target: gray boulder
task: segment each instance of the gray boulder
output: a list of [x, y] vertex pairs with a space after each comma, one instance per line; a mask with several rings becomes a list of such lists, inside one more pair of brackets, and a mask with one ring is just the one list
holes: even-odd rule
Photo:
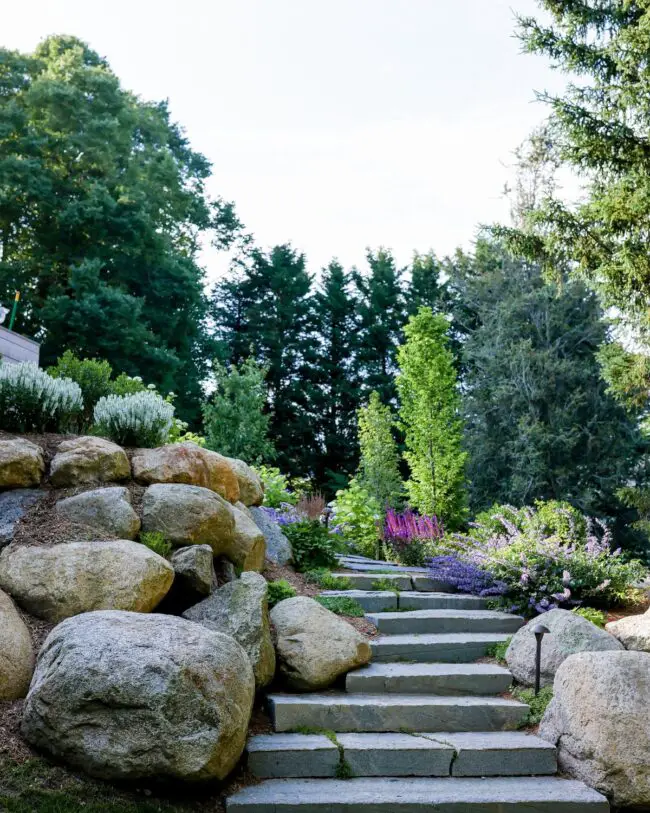
[[71, 497], [56, 502], [56, 510], [59, 515], [72, 522], [79, 523], [107, 533], [120, 539], [135, 539], [140, 529], [140, 521], [131, 504], [131, 495], [127, 488], [117, 486], [86, 491]]
[[13, 541], [16, 526], [27, 510], [45, 496], [45, 492], [33, 489], [17, 489], [0, 493], [0, 549]]
[[543, 637], [541, 660], [541, 685], [552, 685], [556, 672], [563, 661], [569, 656], [579, 652], [592, 651], [622, 650], [623, 646], [611, 635], [584, 618], [567, 610], [555, 609], [533, 619], [514, 635], [506, 653], [506, 661], [513, 675], [519, 683], [530, 686], [535, 684], [535, 664], [536, 642], [533, 630], [536, 625], [542, 623], [551, 632]]
[[84, 436], [64, 441], [59, 445], [50, 467], [50, 483], [56, 487], [75, 487], [81, 484], [120, 481], [130, 477], [131, 468], [125, 451], [115, 443], [100, 437]]
[[34, 668], [34, 654], [29, 631], [16, 609], [10, 597], [0, 590], [0, 701], [9, 701], [24, 697], [27, 693]]
[[270, 683], [275, 674], [276, 658], [271, 636], [267, 595], [267, 583], [263, 577], [253, 572], [244, 572], [240, 578], [220, 588], [208, 598], [183, 613], [183, 617], [209, 628], [232, 636], [245, 650], [252, 664], [255, 677], [256, 688], [260, 689]]
[[271, 611], [271, 620], [277, 635], [277, 653], [280, 671], [289, 686], [300, 691], [313, 691], [328, 688], [342, 675], [369, 662], [371, 655], [371, 649], [368, 640], [349, 624], [312, 599], [301, 596], [280, 601]]
[[223, 779], [234, 768], [243, 750], [254, 697], [254, 677], [246, 653], [232, 638], [174, 616], [146, 615], [124, 612], [98, 612], [68, 619], [54, 629], [43, 646], [25, 705], [21, 732], [30, 744], [56, 758], [101, 779], [122, 780], [163, 777], [188, 781]]
[[166, 560], [143, 545], [129, 540], [71, 542], [44, 547], [11, 545], [0, 552], [0, 588], [4, 589], [29, 613], [45, 620], [56, 623], [70, 616], [95, 610], [114, 609], [148, 613], [154, 609], [168, 591], [174, 578], [173, 568]]
[[559, 766], [562, 770], [608, 796], [614, 806], [646, 809], [650, 803], [650, 655], [640, 652], [613, 651], [609, 652], [585, 652], [570, 656], [560, 666], [555, 677], [554, 696], [543, 718], [539, 732], [542, 737], [557, 746]]
[[41, 479], [45, 468], [42, 450], [39, 446], [23, 438], [0, 439], [0, 489], [17, 488], [27, 488], [40, 485]]
[[234, 533], [232, 543], [225, 548], [224, 553], [233, 563], [243, 571], [260, 571], [264, 568], [265, 554], [265, 540], [264, 535], [251, 517], [249, 509], [233, 505], [232, 509], [235, 522]]
[[235, 519], [232, 506], [223, 498], [210, 489], [184, 484], [154, 484], [146, 490], [143, 500], [143, 513], [142, 526], [144, 531], [160, 531], [175, 546], [185, 546], [193, 544], [209, 544], [215, 555], [224, 554], [234, 544], [235, 528]]
[[617, 621], [611, 622], [606, 625], [606, 630], [622, 643], [625, 649], [647, 652], [650, 652], [650, 611], [643, 614], [626, 617]]
[[266, 547], [266, 558], [273, 563], [282, 566], [287, 564], [292, 561], [293, 556], [291, 547], [289, 541], [282, 531], [280, 526], [275, 520], [268, 516], [262, 508], [258, 507], [251, 507], [249, 510], [254, 521], [264, 535]]
[[212, 548], [208, 545], [194, 545], [177, 549], [171, 557], [171, 563], [175, 573], [174, 590], [182, 594], [183, 599], [188, 601], [192, 599], [199, 601], [212, 593], [216, 580], [213, 562], [213, 555]]

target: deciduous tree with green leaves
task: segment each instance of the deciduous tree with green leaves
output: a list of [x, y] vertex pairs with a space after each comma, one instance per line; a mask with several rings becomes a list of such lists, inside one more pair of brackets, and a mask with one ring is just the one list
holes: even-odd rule
[[405, 328], [405, 342], [398, 350], [399, 375], [396, 380], [400, 401], [399, 418], [405, 437], [406, 452], [404, 456], [410, 467], [410, 477], [406, 484], [410, 504], [424, 514], [434, 514], [443, 520], [447, 527], [457, 527], [466, 515], [465, 467], [467, 454], [462, 448], [462, 421], [460, 415], [460, 397], [453, 355], [448, 346], [448, 322], [444, 316], [434, 315], [430, 307], [422, 307], [408, 322]]
[[398, 506], [403, 496], [403, 485], [399, 470], [399, 455], [393, 435], [394, 420], [390, 407], [381, 403], [378, 392], [372, 392], [367, 405], [360, 408], [358, 412], [358, 432], [361, 457], [359, 466], [358, 481], [382, 508]]

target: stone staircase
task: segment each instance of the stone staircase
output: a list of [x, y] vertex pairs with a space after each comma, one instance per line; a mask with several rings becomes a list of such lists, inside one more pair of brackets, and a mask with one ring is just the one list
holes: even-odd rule
[[[529, 711], [527, 705], [503, 697], [512, 680], [509, 670], [490, 663], [476, 663], [494, 643], [504, 641], [524, 623], [520, 617], [486, 610], [484, 599], [445, 592], [446, 586], [432, 581], [422, 569], [393, 567], [360, 557], [344, 557], [341, 562], [355, 587], [349, 591], [327, 591], [328, 595], [348, 595], [360, 602], [381, 634], [372, 642], [373, 658], [371, 664], [347, 675], [344, 691], [330, 691], [319, 694], [273, 694], [267, 699], [276, 734], [253, 736], [247, 746], [249, 770], [263, 782], [237, 792], [226, 801], [229, 813], [454, 813], [604, 813], [610, 809], [604, 797], [579, 782], [558, 778], [555, 747], [537, 737], [515, 729]], [[375, 580], [391, 578], [402, 592], [372, 590]]]

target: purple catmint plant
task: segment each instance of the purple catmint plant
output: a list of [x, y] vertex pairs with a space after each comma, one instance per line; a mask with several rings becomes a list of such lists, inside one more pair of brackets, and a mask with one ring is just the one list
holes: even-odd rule
[[431, 578], [446, 583], [462, 592], [484, 597], [492, 596], [497, 597], [505, 595], [508, 591], [507, 585], [503, 582], [496, 580], [491, 573], [473, 564], [463, 561], [452, 555], [447, 555], [429, 558], [427, 564]]

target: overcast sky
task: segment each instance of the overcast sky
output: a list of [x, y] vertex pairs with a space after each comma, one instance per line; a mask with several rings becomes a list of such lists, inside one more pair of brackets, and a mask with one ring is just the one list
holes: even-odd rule
[[[478, 224], [508, 218], [508, 207], [502, 196], [514, 149], [545, 115], [543, 106], [534, 101], [534, 90], [559, 90], [565, 81], [542, 59], [520, 54], [520, 44], [513, 38], [514, 12], [535, 12], [535, 0], [185, 0], [25, 0], [4, 10], [0, 36], [3, 46], [28, 51], [50, 33], [79, 35], [108, 60], [125, 86], [149, 100], [169, 99], [173, 117], [184, 125], [193, 147], [208, 155], [214, 167], [211, 191], [235, 202], [240, 217], [262, 246], [288, 241], [305, 252], [314, 271], [335, 255], [346, 265], [363, 263], [365, 249], [382, 245], [393, 249], [399, 261], [406, 264], [414, 250], [447, 253], [459, 245], [470, 248]], [[211, 277], [223, 272], [223, 260], [207, 251], [204, 258]]]

